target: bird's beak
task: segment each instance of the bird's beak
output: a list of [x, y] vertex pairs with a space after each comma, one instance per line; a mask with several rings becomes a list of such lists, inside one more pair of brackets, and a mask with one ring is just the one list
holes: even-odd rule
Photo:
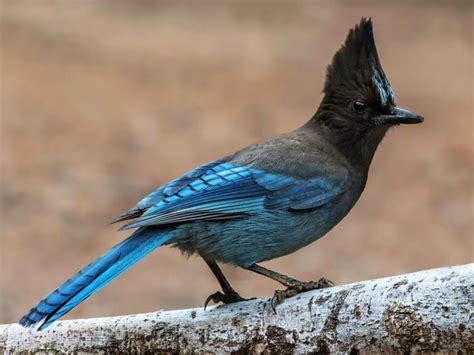
[[389, 114], [378, 116], [376, 119], [379, 124], [413, 124], [420, 123], [424, 121], [423, 117], [417, 114], [407, 110], [398, 107], [394, 107]]

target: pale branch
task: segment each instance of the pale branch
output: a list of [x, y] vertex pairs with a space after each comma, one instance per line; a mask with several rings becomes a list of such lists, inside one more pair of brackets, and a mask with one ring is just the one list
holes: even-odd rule
[[212, 307], [205, 311], [201, 308], [105, 318], [87, 319], [57, 322], [45, 331], [24, 328], [17, 324], [0, 325], [0, 348], [4, 353], [31, 352], [131, 353], [156, 352], [191, 353], [304, 353], [309, 352], [374, 353], [387, 352], [391, 353], [426, 352], [471, 353], [474, 349], [473, 302], [474, 264], [422, 271], [415, 273], [367, 281], [304, 293], [287, 300], [277, 307], [277, 313], [273, 312], [268, 299], [260, 299], [224, 306]]

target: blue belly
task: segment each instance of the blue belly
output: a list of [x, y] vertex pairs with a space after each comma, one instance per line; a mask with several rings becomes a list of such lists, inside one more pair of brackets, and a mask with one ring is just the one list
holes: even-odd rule
[[187, 254], [197, 253], [203, 256], [209, 257], [221, 262], [228, 263], [238, 266], [249, 266], [256, 263], [272, 259], [289, 254], [307, 245], [323, 236], [341, 220], [348, 210], [335, 208], [336, 206], [330, 204], [314, 210], [293, 212], [277, 210], [264, 212], [259, 214], [238, 219], [219, 221], [201, 221], [183, 225], [177, 226], [175, 237], [168, 243], [177, 247]]

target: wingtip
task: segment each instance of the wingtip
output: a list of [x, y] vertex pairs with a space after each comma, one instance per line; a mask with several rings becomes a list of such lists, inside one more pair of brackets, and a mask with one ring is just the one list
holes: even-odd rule
[[122, 216], [117, 216], [119, 217], [115, 217], [107, 224], [110, 225], [120, 222], [122, 220]]
[[143, 210], [136, 208], [127, 211], [116, 217], [112, 219], [112, 221], [108, 224], [113, 224], [127, 220], [136, 218], [140, 216], [143, 212]]
[[116, 223], [124, 221], [129, 219], [133, 217], [131, 217], [125, 214], [120, 215], [112, 219], [109, 223], [109, 225], [116, 224]]
[[144, 223], [149, 220], [152, 217], [143, 218], [140, 213], [140, 215], [136, 217], [142, 217], [140, 218], [125, 224], [118, 229], [118, 231], [122, 231], [126, 230], [135, 229], [148, 224]]

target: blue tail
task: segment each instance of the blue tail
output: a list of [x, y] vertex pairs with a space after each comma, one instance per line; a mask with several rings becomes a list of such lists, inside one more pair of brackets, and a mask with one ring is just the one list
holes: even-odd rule
[[169, 240], [171, 234], [167, 231], [158, 231], [150, 229], [140, 229], [126, 239], [109, 250], [97, 259], [85, 267], [75, 275], [45, 297], [40, 301], [26, 314], [22, 318], [19, 323], [24, 326], [31, 326], [44, 319], [44, 323], [39, 327], [39, 331], [45, 329], [53, 322], [74, 308], [91, 295], [98, 291], [111, 281], [155, 249]]

